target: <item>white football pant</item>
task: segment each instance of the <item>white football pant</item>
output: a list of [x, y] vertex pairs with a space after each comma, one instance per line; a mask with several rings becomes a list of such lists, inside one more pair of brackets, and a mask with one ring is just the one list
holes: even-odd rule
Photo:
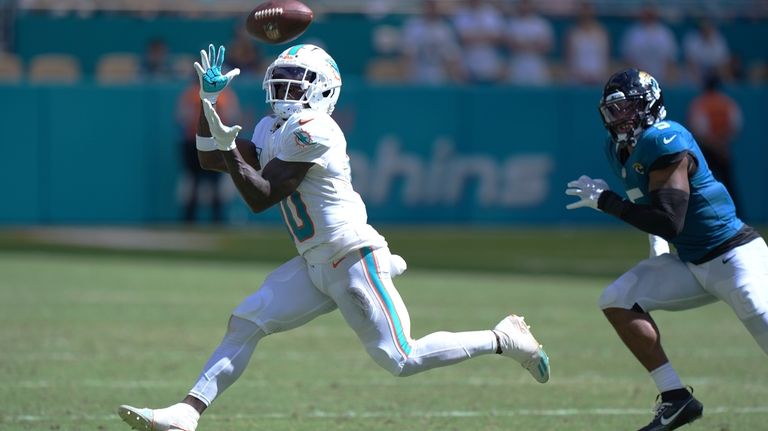
[[608, 286], [601, 295], [599, 304], [602, 309], [613, 308], [632, 309], [635, 303], [646, 312], [657, 310], [675, 311], [695, 308], [721, 300], [728, 304], [766, 354], [768, 354], [768, 247], [761, 237], [700, 265], [682, 262], [676, 255], [665, 254], [642, 261]]
[[404, 376], [459, 362], [481, 354], [495, 353], [496, 337], [491, 330], [454, 333], [436, 332], [417, 340], [411, 338], [409, 314], [390, 277], [390, 252], [386, 247], [373, 250], [367, 247], [351, 252], [337, 261], [324, 264], [309, 264], [301, 257], [296, 257], [279, 267], [268, 276], [258, 290], [241, 302], [234, 311], [226, 335], [205, 366], [197, 382], [189, 393], [208, 405], [242, 374], [259, 340], [267, 335], [296, 328], [323, 314], [339, 309], [347, 323], [355, 332], [374, 361], [393, 375]]

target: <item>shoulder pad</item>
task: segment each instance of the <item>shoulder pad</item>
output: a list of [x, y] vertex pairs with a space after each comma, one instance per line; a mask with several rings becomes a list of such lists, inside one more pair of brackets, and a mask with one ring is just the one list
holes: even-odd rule
[[298, 145], [323, 145], [329, 147], [333, 144], [334, 138], [338, 130], [336, 123], [326, 114], [311, 110], [303, 110], [291, 116], [286, 122], [284, 126], [285, 132], [290, 134], [293, 141]]
[[660, 154], [667, 154], [679, 152], [689, 149], [690, 145], [690, 135], [686, 129], [678, 123], [670, 121], [663, 121], [653, 125], [645, 132], [641, 138], [640, 145], [645, 148], [650, 150], [652, 148]]

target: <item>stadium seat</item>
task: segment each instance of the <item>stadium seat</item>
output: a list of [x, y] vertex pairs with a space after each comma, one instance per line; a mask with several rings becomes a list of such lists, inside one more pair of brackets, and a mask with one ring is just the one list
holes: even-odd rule
[[21, 81], [23, 74], [21, 59], [16, 55], [11, 53], [0, 53], [0, 81], [5, 82], [12, 82]]
[[35, 82], [45, 82], [70, 83], [75, 82], [81, 78], [81, 67], [78, 59], [72, 55], [64, 54], [40, 54], [30, 59], [29, 72], [29, 80]]
[[404, 66], [399, 58], [379, 57], [381, 58], [375, 58], [369, 61], [366, 67], [366, 79], [371, 82], [388, 83], [392, 83], [403, 82], [405, 79]]
[[96, 78], [99, 83], [118, 83], [133, 82], [137, 80], [139, 76], [140, 60], [137, 54], [129, 53], [112, 53], [102, 55], [99, 59], [96, 66]]

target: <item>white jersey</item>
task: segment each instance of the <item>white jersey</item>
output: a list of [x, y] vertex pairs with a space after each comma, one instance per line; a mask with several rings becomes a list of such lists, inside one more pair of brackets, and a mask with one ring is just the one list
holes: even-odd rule
[[386, 246], [386, 241], [374, 228], [367, 224], [367, 212], [361, 197], [352, 189], [349, 159], [346, 150], [346, 140], [340, 128], [329, 115], [312, 110], [301, 110], [284, 122], [275, 116], [264, 117], [256, 126], [252, 137], [262, 169], [274, 158], [289, 162], [314, 162], [295, 192], [278, 203], [284, 220], [299, 252], [310, 263], [324, 263], [341, 258], [351, 251], [365, 246], [375, 248]]

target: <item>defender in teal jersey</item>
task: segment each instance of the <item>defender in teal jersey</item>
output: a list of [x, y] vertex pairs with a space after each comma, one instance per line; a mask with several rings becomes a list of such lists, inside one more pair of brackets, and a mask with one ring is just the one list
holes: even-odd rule
[[[580, 199], [568, 205], [568, 209], [588, 207], [610, 214], [648, 233], [651, 245], [651, 258], [642, 261], [607, 287], [600, 297], [600, 307], [627, 347], [649, 372], [660, 393], [653, 420], [640, 431], [673, 430], [702, 416], [703, 406], [682, 383], [661, 346], [659, 330], [649, 312], [657, 310], [677, 311], [698, 307], [720, 300], [727, 303], [763, 350], [768, 354], [768, 247], [758, 233], [739, 219], [732, 200], [723, 184], [715, 180], [696, 142], [689, 131], [679, 123], [665, 120], [666, 112], [660, 87], [652, 76], [634, 68], [615, 73], [605, 85], [599, 107], [603, 123], [610, 135], [605, 148], [610, 167], [623, 184], [626, 199], [611, 190], [605, 181], [584, 176], [568, 183], [566, 193]], [[676, 251], [670, 254], [669, 242]]]

